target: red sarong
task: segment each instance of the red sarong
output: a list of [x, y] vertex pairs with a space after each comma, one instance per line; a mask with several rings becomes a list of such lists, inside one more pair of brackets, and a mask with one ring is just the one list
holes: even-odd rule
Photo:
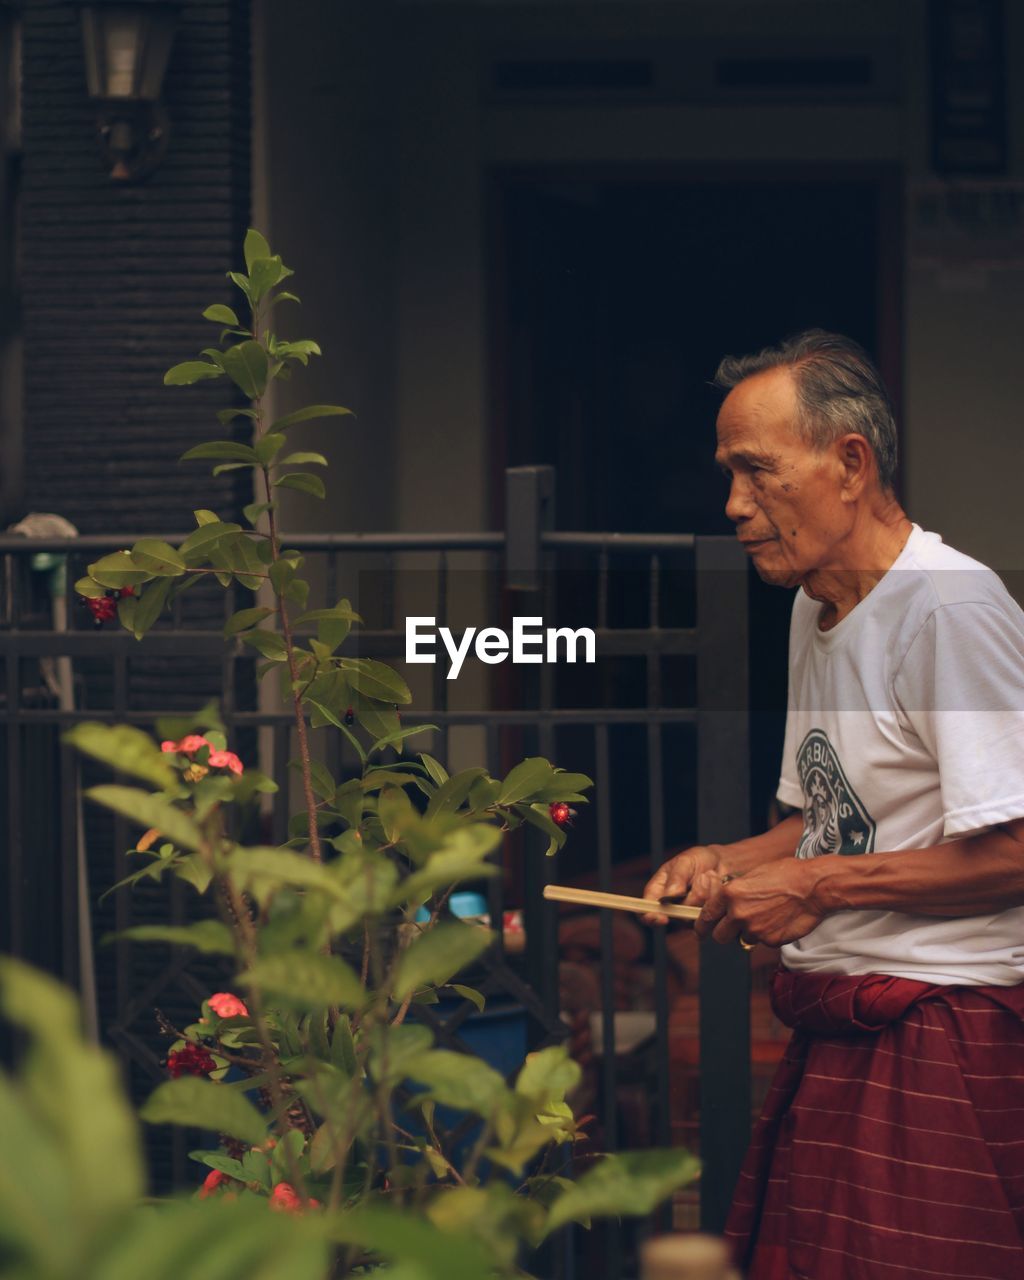
[[878, 975], [856, 978], [780, 972], [773, 978], [772, 1003], [779, 1018], [796, 1029], [769, 1092], [742, 1170], [726, 1230], [747, 1280], [1024, 1280], [1024, 985], [1009, 988], [936, 986]]

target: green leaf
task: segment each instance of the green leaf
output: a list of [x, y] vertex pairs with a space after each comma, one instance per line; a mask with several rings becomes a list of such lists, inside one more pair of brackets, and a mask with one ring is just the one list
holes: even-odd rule
[[239, 889], [251, 892], [261, 900], [286, 885], [301, 889], [312, 889], [325, 894], [336, 901], [347, 903], [351, 896], [333, 869], [291, 850], [262, 846], [236, 848], [230, 858], [230, 874]]
[[255, 625], [275, 612], [272, 608], [264, 607], [255, 607], [237, 611], [229, 618], [224, 628], [225, 637], [237, 634]]
[[163, 380], [165, 385], [172, 386], [191, 385], [204, 379], [221, 376], [222, 371], [217, 365], [204, 361], [191, 360], [177, 364], [166, 372]]
[[283, 431], [301, 422], [335, 416], [351, 416], [351, 410], [339, 406], [318, 404], [304, 407], [289, 414], [277, 420], [272, 424], [270, 429], [275, 432]]
[[241, 273], [230, 271], [225, 274], [244, 294], [251, 304], [252, 299], [250, 283], [248, 277]]
[[564, 1101], [566, 1094], [580, 1082], [581, 1068], [570, 1056], [563, 1045], [555, 1045], [529, 1054], [518, 1074], [515, 1085], [515, 1093], [531, 1099], [541, 1107], [548, 1103]]
[[224, 537], [241, 531], [241, 525], [216, 520], [202, 524], [187, 537], [178, 549], [179, 555], [189, 563], [196, 564], [208, 556], [209, 546]]
[[253, 1145], [260, 1145], [266, 1137], [266, 1123], [252, 1104], [240, 1093], [225, 1089], [215, 1082], [193, 1076], [183, 1076], [161, 1083], [139, 1110], [141, 1118], [152, 1125], [169, 1124], [186, 1127], [193, 1127], [224, 1134]]
[[246, 643], [252, 646], [264, 657], [271, 661], [278, 662], [286, 661], [288, 652], [286, 642], [279, 633], [260, 629], [244, 633], [241, 638]]
[[446, 986], [463, 998], [469, 1000], [476, 1008], [480, 1013], [484, 1012], [486, 1003], [485, 997], [479, 990], [462, 984], [451, 983]]
[[525, 760], [513, 768], [504, 780], [498, 798], [498, 804], [509, 805], [525, 798], [550, 781], [554, 771], [549, 761], [541, 757], [533, 757]]
[[76, 580], [74, 587], [76, 594], [88, 599], [95, 599], [102, 598], [106, 593], [106, 589], [102, 586], [87, 576]]
[[391, 843], [397, 842], [405, 828], [417, 820], [417, 815], [407, 794], [401, 787], [387, 786], [380, 793], [378, 804], [378, 815], [386, 839]]
[[250, 284], [251, 296], [254, 302], [258, 302], [266, 293], [284, 278], [293, 273], [283, 265], [281, 258], [276, 255], [266, 257], [262, 257], [253, 262], [250, 272]]
[[313, 759], [310, 763], [311, 780], [314, 791], [321, 799], [333, 803], [337, 785], [329, 770], [322, 762]]
[[137, 598], [135, 610], [132, 619], [132, 630], [135, 638], [141, 640], [157, 621], [166, 603], [173, 584], [173, 578], [165, 577], [153, 583]]
[[224, 459], [258, 466], [259, 459], [254, 449], [237, 441], [218, 440], [205, 442], [193, 447], [181, 455], [181, 461], [201, 459]]
[[465, 1231], [443, 1230], [404, 1209], [360, 1208], [335, 1217], [331, 1224], [332, 1238], [341, 1243], [356, 1244], [398, 1264], [379, 1273], [382, 1280], [482, 1280], [495, 1274], [495, 1260], [490, 1249], [481, 1241], [473, 1238]]
[[201, 841], [200, 831], [190, 816], [162, 796], [134, 788], [116, 785], [103, 785], [89, 788], [85, 794], [90, 799], [125, 816], [145, 828], [154, 827], [175, 844], [183, 848], [194, 850], [198, 848]]
[[331, 1050], [330, 1059], [333, 1064], [345, 1073], [350, 1078], [356, 1075], [357, 1069], [357, 1063], [350, 1019], [347, 1014], [342, 1014], [337, 1021], [331, 1040]]
[[376, 660], [359, 658], [341, 659], [341, 669], [344, 670], [352, 687], [369, 698], [386, 702], [407, 704], [412, 701], [412, 696], [407, 685], [400, 675], [390, 667]]
[[142, 779], [164, 790], [171, 790], [179, 779], [167, 756], [147, 733], [136, 727], [124, 724], [116, 725], [87, 721], [74, 726], [64, 735], [64, 739], [80, 751], [107, 764], [112, 768]]
[[243, 1193], [236, 1203], [220, 1197], [209, 1201], [161, 1204], [158, 1209], [148, 1208], [128, 1217], [103, 1238], [101, 1252], [70, 1272], [84, 1280], [175, 1280], [188, 1275], [189, 1280], [309, 1280], [322, 1280], [329, 1272], [327, 1248], [314, 1220], [320, 1216], [268, 1212], [266, 1197]]
[[164, 925], [137, 925], [107, 936], [104, 941], [123, 939], [140, 942], [165, 942], [172, 945], [192, 947], [204, 954], [235, 955], [235, 949], [231, 933], [227, 926], [217, 920], [205, 919], [184, 926]]
[[309, 451], [300, 451], [288, 455], [280, 460], [280, 465], [290, 465], [313, 464], [320, 465], [326, 467], [329, 465], [325, 456], [321, 453]]
[[509, 1092], [500, 1073], [480, 1059], [469, 1055], [445, 1050], [432, 1050], [413, 1057], [405, 1066], [408, 1077], [427, 1087], [432, 1097], [439, 1103], [490, 1118], [494, 1111], [509, 1101]]
[[255, 527], [261, 515], [272, 510], [276, 509], [276, 503], [272, 502], [249, 503], [243, 509], [243, 515], [248, 522]]
[[224, 354], [225, 371], [228, 375], [250, 400], [258, 399], [265, 393], [269, 372], [268, 355], [260, 343], [250, 340], [229, 348]]
[[165, 577], [181, 576], [185, 573], [186, 566], [178, 552], [167, 543], [157, 539], [145, 538], [138, 541], [131, 550], [131, 558], [138, 567], [150, 573]]
[[370, 1050], [367, 1060], [368, 1071], [377, 1083], [397, 1083], [405, 1077], [407, 1064], [414, 1058], [433, 1049], [434, 1043], [434, 1034], [432, 1030], [418, 1023], [392, 1025], [376, 1023], [370, 1033]]
[[334, 608], [312, 610], [304, 613], [295, 619], [295, 625], [305, 625], [311, 622], [326, 619], [343, 619], [349, 621], [362, 621], [361, 616], [354, 612], [347, 600], [342, 600]]
[[272, 256], [269, 244], [265, 237], [256, 229], [248, 228], [243, 245], [243, 252], [246, 270], [251, 273], [254, 265], [258, 260], [267, 259]]
[[646, 1151], [606, 1155], [557, 1200], [550, 1211], [545, 1230], [546, 1235], [567, 1222], [593, 1216], [647, 1215], [674, 1191], [698, 1177], [700, 1165], [696, 1157], [686, 1151], [658, 1149]]
[[248, 987], [258, 987], [264, 995], [274, 1001], [305, 1010], [337, 1005], [358, 1010], [365, 1003], [366, 993], [354, 971], [337, 956], [294, 951], [263, 957], [238, 977], [238, 981]]
[[428, 754], [424, 753], [419, 753], [419, 758], [424, 765], [432, 781], [439, 787], [448, 781], [449, 775], [446, 769], [435, 758]]
[[[0, 1078], [0, 1129], [3, 1151], [0, 1174], [3, 1185], [3, 1260], [5, 1277], [33, 1280], [38, 1276], [71, 1277], [79, 1273], [83, 1249], [94, 1234], [109, 1229], [115, 1218], [133, 1207], [144, 1192], [145, 1181], [136, 1122], [122, 1087], [119, 1066], [111, 1054], [85, 1042], [81, 1034], [79, 1004], [73, 993], [54, 979], [13, 958], [0, 957], [0, 1009], [7, 1020], [27, 1033], [29, 1044], [16, 1082]], [[37, 1266], [14, 1256], [12, 1233], [40, 1258]]]
[[486, 862], [487, 855], [501, 842], [502, 834], [499, 828], [485, 823], [473, 823], [448, 833], [441, 848], [429, 855], [424, 866], [401, 882], [396, 892], [396, 903], [422, 901], [431, 893], [468, 879], [488, 878], [498, 873], [498, 868]]
[[295, 568], [291, 560], [279, 559], [271, 564], [268, 571], [270, 579], [275, 591], [279, 595], [283, 594], [295, 575]]
[[[557, 800], [563, 795], [570, 794], [574, 796], [578, 793], [593, 787], [593, 780], [586, 775], [555, 769], [552, 781], [536, 799], [541, 800]], [[546, 794], [550, 790], [550, 795]]]
[[284, 444], [286, 439], [283, 433], [268, 432], [258, 439], [254, 447], [262, 465], [267, 466], [272, 462]]
[[432, 817], [439, 813], [455, 812], [465, 800], [477, 779], [486, 776], [486, 769], [475, 766], [450, 777], [440, 786], [428, 805], [426, 812], [426, 817]]
[[152, 576], [146, 571], [141, 569], [136, 565], [127, 551], [119, 551], [107, 555], [88, 566], [89, 577], [105, 588], [118, 589], [128, 585], [137, 586], [147, 581]]
[[284, 475], [274, 482], [274, 488], [282, 487], [302, 492], [321, 499], [325, 498], [326, 492], [323, 481], [320, 477], [308, 472], [292, 472]]
[[479, 926], [450, 922], [443, 922], [426, 931], [403, 952], [397, 966], [393, 993], [396, 1000], [402, 1000], [420, 987], [447, 983], [456, 973], [476, 959], [490, 946], [494, 936], [492, 932]]
[[549, 843], [545, 852], [546, 856], [551, 856], [565, 845], [566, 837], [566, 830], [553, 822], [545, 805], [515, 805], [515, 812], [532, 825], [538, 828], [548, 836]]
[[400, 729], [376, 740], [369, 749], [370, 753], [382, 750], [387, 747], [397, 747], [410, 737], [420, 733], [439, 731], [439, 726], [432, 724], [423, 724]]
[[241, 323], [236, 314], [230, 307], [222, 304], [213, 304], [205, 309], [202, 314], [204, 319], [235, 328], [239, 328]]

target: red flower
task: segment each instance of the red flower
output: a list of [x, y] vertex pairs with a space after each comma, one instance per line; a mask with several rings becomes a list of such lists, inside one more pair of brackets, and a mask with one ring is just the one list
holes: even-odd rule
[[305, 1207], [320, 1207], [320, 1202], [314, 1198], [309, 1198], [304, 1204], [292, 1186], [284, 1181], [276, 1185], [270, 1197], [270, 1208], [280, 1211], [302, 1212]]
[[234, 1181], [230, 1176], [219, 1170], [213, 1169], [207, 1175], [198, 1193], [198, 1199], [208, 1199], [217, 1189], [223, 1185]]
[[117, 602], [111, 595], [97, 598], [86, 598], [86, 604], [93, 617], [96, 626], [102, 626], [103, 622], [113, 620], [117, 615]]
[[571, 819], [575, 816], [575, 812], [566, 802], [552, 802], [549, 806], [549, 814], [552, 820], [556, 825], [560, 826], [572, 825]]
[[189, 1040], [182, 1049], [168, 1053], [167, 1068], [172, 1078], [177, 1078], [183, 1075], [205, 1076], [216, 1069], [216, 1063], [207, 1050]]
[[238, 775], [243, 774], [243, 764], [237, 755], [229, 751], [211, 751], [209, 758], [210, 766], [216, 768], [225, 768]]
[[228, 992], [220, 992], [211, 996], [207, 1002], [211, 1010], [222, 1018], [239, 1017], [249, 1017], [249, 1012], [243, 1001], [233, 994]]

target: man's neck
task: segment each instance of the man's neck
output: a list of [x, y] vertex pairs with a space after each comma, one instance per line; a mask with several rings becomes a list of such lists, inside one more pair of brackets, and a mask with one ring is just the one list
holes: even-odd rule
[[802, 584], [804, 591], [823, 606], [818, 624], [820, 630], [827, 631], [839, 624], [870, 592], [885, 575], [901, 553], [912, 531], [912, 523], [894, 500], [883, 512], [874, 513], [859, 525], [855, 525], [837, 549], [834, 562], [807, 575]]

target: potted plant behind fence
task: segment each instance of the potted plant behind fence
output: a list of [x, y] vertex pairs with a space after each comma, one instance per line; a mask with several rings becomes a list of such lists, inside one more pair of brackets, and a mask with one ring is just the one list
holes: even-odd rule
[[[564, 843], [567, 807], [582, 803], [591, 780], [531, 757], [499, 779], [476, 767], [450, 776], [441, 762], [404, 744], [425, 726], [403, 727], [398, 709], [411, 700], [403, 677], [382, 662], [343, 653], [356, 616], [347, 600], [310, 611], [303, 562], [278, 529], [277, 497], [281, 488], [322, 499], [324, 456], [295, 445], [303, 422], [348, 414], [338, 405], [312, 405], [268, 422], [266, 389], [320, 352], [316, 342], [280, 340], [271, 329], [272, 309], [296, 298], [280, 286], [292, 273], [253, 229], [244, 241], [245, 272], [228, 273], [246, 301], [246, 317], [219, 303], [203, 313], [220, 330], [218, 344], [166, 373], [170, 386], [228, 377], [249, 402], [218, 414], [224, 428], [241, 418], [249, 442], [224, 438], [190, 448], [183, 458], [254, 472], [259, 492], [241, 524], [198, 510], [195, 529], [178, 547], [150, 538], [96, 561], [76, 586], [99, 622], [116, 619], [140, 640], [175, 599], [204, 577], [253, 593], [253, 604], [231, 614], [226, 641], [251, 647], [293, 711], [303, 803], [283, 847], [239, 844], [237, 814], [261, 795], [288, 794], [233, 751], [214, 710], [164, 726], [157, 739], [133, 726], [82, 722], [67, 734], [76, 747], [134, 781], [91, 787], [88, 797], [137, 825], [140, 865], [126, 881], [185, 879], [211, 909], [189, 925], [137, 925], [120, 937], [190, 947], [234, 966], [230, 989], [210, 994], [190, 1026], [169, 1026], [168, 1075], [140, 1109], [143, 1122], [205, 1129], [216, 1141], [192, 1155], [208, 1172], [192, 1198], [146, 1203], [138, 1123], [118, 1084], [112, 1057], [81, 1040], [75, 998], [52, 980], [11, 959], [0, 961], [0, 1001], [29, 1046], [18, 1071], [0, 1086], [0, 1259], [18, 1280], [200, 1276], [215, 1280], [324, 1280], [375, 1272], [409, 1280], [466, 1280], [527, 1274], [531, 1252], [560, 1227], [599, 1215], [643, 1214], [696, 1175], [696, 1160], [681, 1150], [599, 1156], [578, 1178], [565, 1158], [580, 1131], [568, 1100], [580, 1070], [561, 1045], [530, 1053], [511, 1082], [481, 1059], [437, 1046], [430, 1028], [410, 1014], [440, 991], [482, 1002], [457, 976], [492, 944], [490, 931], [446, 916], [444, 905], [454, 886], [498, 874], [491, 858], [507, 830], [527, 822], [545, 833], [550, 853]], [[354, 777], [334, 778], [310, 747], [313, 732], [344, 734], [361, 766]], [[472, 1143], [449, 1143], [438, 1122], [439, 1107], [474, 1118]]]

